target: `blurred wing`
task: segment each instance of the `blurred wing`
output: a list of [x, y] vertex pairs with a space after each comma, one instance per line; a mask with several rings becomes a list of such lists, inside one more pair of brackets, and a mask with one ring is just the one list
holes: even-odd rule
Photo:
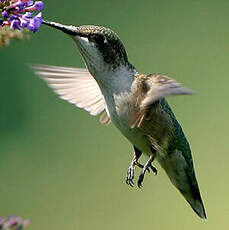
[[[134, 114], [131, 120], [131, 126], [132, 128], [136, 127], [140, 127], [145, 118], [147, 113], [149, 113], [150, 107], [157, 101], [168, 96], [175, 95], [186, 95], [193, 94], [194, 92], [188, 89], [183, 87], [178, 83], [174, 80], [164, 75], [160, 74], [152, 74], [147, 76], [143, 76], [145, 80], [140, 80], [141, 99], [137, 101], [140, 101], [138, 105], [137, 110]], [[142, 97], [142, 92], [146, 92], [145, 93], [144, 95]]]
[[[102, 114], [103, 119], [101, 118], [101, 123], [109, 123], [110, 119], [106, 112], [106, 103], [104, 98], [97, 83], [94, 79], [90, 74], [87, 69], [79, 68], [62, 67], [43, 65], [33, 65], [32, 67], [35, 71], [35, 73], [41, 77], [62, 99], [66, 100], [71, 103], [76, 105], [77, 107], [82, 108], [89, 112], [93, 116], [97, 115], [104, 111]], [[102, 122], [104, 120], [107, 122]]]
[[148, 76], [147, 77], [146, 84], [149, 89], [145, 97], [142, 101], [140, 107], [143, 108], [147, 107], [153, 104], [154, 102], [171, 95], [189, 95], [194, 93], [194, 92], [188, 89], [183, 87], [178, 83], [174, 80], [164, 75], [158, 74], [152, 74]]

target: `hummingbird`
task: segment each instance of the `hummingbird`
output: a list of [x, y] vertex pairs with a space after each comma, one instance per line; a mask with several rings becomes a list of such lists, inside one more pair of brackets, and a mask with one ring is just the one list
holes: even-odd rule
[[[195, 174], [194, 169], [190, 146], [175, 116], [165, 98], [174, 95], [187, 95], [194, 92], [184, 87], [173, 79], [163, 74], [156, 73], [150, 74], [139, 73], [133, 65], [129, 62], [125, 48], [123, 44], [116, 33], [108, 28], [100, 26], [86, 25], [80, 26], [64, 25], [59, 23], [43, 20], [42, 23], [63, 32], [71, 37], [76, 45], [85, 63], [86, 68], [78, 68], [62, 67], [46, 65], [32, 65], [35, 72], [63, 99], [87, 111], [93, 116], [100, 115], [100, 122], [103, 124], [108, 124], [112, 122], [131, 143], [133, 147], [133, 158], [127, 171], [126, 182], [129, 186], [134, 186], [134, 172], [136, 166], [141, 168], [141, 172], [137, 182], [138, 187], [141, 188], [146, 171], [152, 170], [157, 175], [157, 170], [153, 165], [153, 161], [156, 159], [165, 171], [173, 185], [177, 188], [193, 209], [202, 219], [207, 219], [205, 210]], [[145, 154], [148, 158], [147, 162], [143, 165], [138, 161], [142, 154]]]

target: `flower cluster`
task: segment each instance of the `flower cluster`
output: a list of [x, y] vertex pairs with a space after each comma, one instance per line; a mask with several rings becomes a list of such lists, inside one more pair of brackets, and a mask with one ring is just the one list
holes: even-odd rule
[[16, 29], [20, 30], [25, 28], [33, 32], [34, 32], [38, 31], [42, 23], [42, 15], [41, 11], [42, 11], [44, 7], [44, 3], [42, 1], [22, 0], [0, 0], [0, 24], [2, 27], [6, 26], [10, 26], [10, 29]]
[[29, 225], [29, 220], [22, 220], [22, 218], [15, 216], [11, 216], [6, 219], [6, 220], [0, 217], [0, 230], [22, 230], [27, 226]]

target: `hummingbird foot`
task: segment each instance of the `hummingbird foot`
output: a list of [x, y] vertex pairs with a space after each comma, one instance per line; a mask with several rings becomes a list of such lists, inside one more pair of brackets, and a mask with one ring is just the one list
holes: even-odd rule
[[126, 184], [130, 185], [132, 188], [134, 185], [134, 167], [137, 166], [142, 169], [142, 171], [139, 177], [138, 183], [138, 187], [140, 188], [142, 187], [142, 183], [144, 179], [145, 172], [148, 171], [149, 174], [151, 169], [155, 175], [157, 175], [157, 170], [151, 163], [153, 162], [155, 155], [154, 156], [154, 151], [151, 149], [150, 148], [151, 153], [150, 157], [146, 164], [144, 165], [140, 164], [138, 161], [138, 160], [142, 154], [143, 153], [134, 146], [134, 156], [129, 167], [127, 171], [126, 180]]
[[153, 167], [151, 163], [153, 162], [155, 156], [153, 155], [155, 154], [151, 154], [147, 162], [143, 167], [140, 175], [138, 181], [138, 187], [141, 188], [142, 188], [143, 184], [142, 186], [143, 179], [144, 181], [144, 176], [146, 171], [150, 171], [149, 168], [153, 171], [156, 176], [157, 174], [157, 170], [154, 166]]
[[[128, 169], [127, 172], [126, 180], [126, 184], [130, 185], [132, 188], [134, 184], [133, 180], [134, 178], [134, 167], [137, 166], [143, 169], [144, 167], [144, 165], [140, 164], [138, 161], [138, 160], [140, 157], [142, 153], [140, 150], [138, 150], [134, 145], [134, 156]], [[148, 167], [147, 170], [149, 171]]]
[[155, 175], [157, 175], [157, 170], [151, 163], [149, 166], [151, 170], [152, 170]]
[[134, 181], [133, 183], [134, 175], [134, 165], [132, 165], [132, 162], [131, 164], [127, 171], [126, 182], [126, 184], [130, 185], [132, 188], [134, 185]]
[[157, 175], [157, 170], [152, 164], [153, 161], [155, 157], [156, 151], [153, 147], [148, 148], [150, 149], [151, 154], [149, 160], [149, 165], [148, 165], [155, 175]]
[[[134, 167], [137, 166], [143, 169], [144, 167], [144, 165], [143, 165], [138, 162], [134, 160], [133, 160], [127, 171], [126, 182], [126, 184], [130, 185], [132, 188], [134, 185], [134, 180], [133, 182], [134, 176]], [[151, 165], [146, 169], [150, 174], [150, 170], [149, 167], [151, 168], [154, 173], [155, 173], [155, 169], [157, 174], [157, 172], [156, 168]]]

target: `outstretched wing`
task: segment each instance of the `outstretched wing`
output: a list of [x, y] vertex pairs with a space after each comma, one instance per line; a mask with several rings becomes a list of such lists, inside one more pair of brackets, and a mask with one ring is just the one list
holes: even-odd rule
[[62, 67], [45, 65], [33, 65], [32, 67], [35, 71], [35, 73], [41, 77], [62, 99], [66, 100], [71, 103], [76, 105], [77, 107], [82, 108], [89, 112], [91, 115], [95, 116], [102, 113], [100, 120], [101, 123], [108, 124], [110, 123], [110, 118], [106, 111], [106, 103], [104, 98], [97, 83], [94, 79], [90, 74], [87, 69], [79, 68]]
[[193, 94], [194, 92], [188, 89], [183, 87], [178, 83], [174, 80], [164, 75], [160, 74], [152, 74], [148, 75], [141, 75], [137, 76], [137, 84], [138, 92], [137, 94], [139, 95], [137, 99], [136, 111], [133, 116], [131, 120], [131, 126], [132, 128], [136, 127], [140, 127], [142, 122], [144, 121], [146, 115], [149, 111], [151, 106], [157, 101], [168, 96], [175, 95], [184, 95]]

